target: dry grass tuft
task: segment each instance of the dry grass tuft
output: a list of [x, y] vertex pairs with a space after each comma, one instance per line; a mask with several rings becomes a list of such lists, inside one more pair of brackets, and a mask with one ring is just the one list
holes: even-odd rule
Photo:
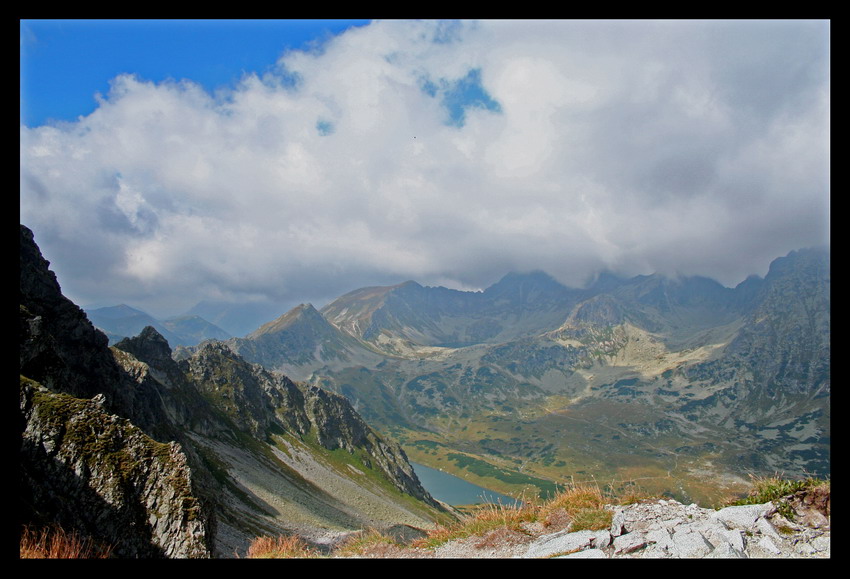
[[569, 526], [570, 531], [603, 529], [610, 526], [612, 513], [604, 508], [606, 502], [602, 492], [596, 484], [579, 484], [574, 485], [557, 495], [541, 507], [539, 518], [548, 527], [565, 528]]
[[619, 505], [629, 505], [652, 499], [659, 498], [645, 491], [635, 484], [627, 484], [623, 490], [617, 493], [617, 501]]
[[37, 530], [30, 527], [25, 527], [22, 532], [20, 542], [20, 559], [71, 559], [110, 558], [112, 549], [97, 544], [89, 538], [82, 537], [76, 533], [68, 532], [57, 526], [52, 526]]
[[594, 485], [580, 484], [569, 488], [558, 494], [543, 506], [543, 513], [545, 514], [558, 509], [562, 509], [569, 513], [575, 512], [588, 509], [598, 509], [603, 507], [605, 503], [602, 493], [598, 486]]
[[372, 528], [348, 539], [344, 543], [334, 550], [334, 556], [349, 557], [387, 557], [396, 552], [402, 547], [395, 539]]
[[572, 532], [583, 530], [601, 530], [610, 528], [613, 517], [613, 510], [601, 509], [584, 509], [577, 512], [573, 515], [573, 519], [569, 529]]
[[316, 550], [310, 547], [304, 540], [297, 536], [293, 535], [289, 536], [280, 536], [275, 538], [269, 537], [260, 537], [254, 540], [249, 547], [247, 554], [248, 558], [258, 559], [267, 558], [277, 559], [278, 558], [314, 558], [319, 557], [320, 553]]
[[489, 549], [502, 547], [506, 545], [513, 546], [528, 543], [532, 538], [525, 533], [503, 527], [492, 530], [483, 535], [479, 540], [474, 543], [475, 549]]
[[448, 526], [441, 526], [428, 532], [428, 536], [413, 543], [413, 547], [431, 548], [452, 540], [484, 535], [490, 531], [503, 528], [523, 533], [522, 524], [535, 519], [535, 508], [528, 506], [518, 506], [500, 504], [486, 504], [479, 508], [470, 517]]

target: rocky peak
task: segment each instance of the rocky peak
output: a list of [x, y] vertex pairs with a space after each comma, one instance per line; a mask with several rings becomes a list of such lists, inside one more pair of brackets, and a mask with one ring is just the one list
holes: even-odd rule
[[247, 336], [248, 339], [254, 339], [264, 335], [271, 334], [286, 330], [295, 325], [311, 325], [317, 323], [322, 325], [327, 323], [318, 311], [310, 304], [300, 304], [277, 318], [265, 324]]
[[612, 291], [618, 287], [628, 282], [627, 278], [619, 276], [608, 270], [603, 270], [587, 285], [587, 289], [595, 293], [597, 292], [606, 293]]
[[219, 410], [223, 412], [241, 430], [262, 439], [266, 438], [270, 429], [275, 426], [299, 435], [304, 434], [309, 427], [304, 408], [303, 394], [291, 381], [284, 377], [272, 374], [258, 365], [250, 364], [223, 343], [210, 342], [202, 345], [194, 355], [182, 363], [196, 388]]
[[500, 281], [486, 289], [483, 293], [484, 298], [497, 302], [507, 301], [521, 308], [538, 306], [553, 301], [564, 300], [571, 291], [543, 271], [535, 271], [527, 274], [511, 273], [506, 275]]
[[828, 269], [828, 265], [830, 258], [830, 253], [828, 249], [824, 248], [807, 248], [789, 252], [785, 257], [777, 258], [770, 264], [768, 273], [765, 277], [766, 280], [794, 275], [809, 275], [814, 276], [821, 272]]
[[173, 361], [171, 357], [172, 352], [168, 342], [156, 329], [151, 326], [146, 326], [138, 336], [130, 338], [125, 338], [116, 344], [115, 347], [129, 353], [133, 354], [137, 359], [146, 363], [152, 366], [160, 367]]

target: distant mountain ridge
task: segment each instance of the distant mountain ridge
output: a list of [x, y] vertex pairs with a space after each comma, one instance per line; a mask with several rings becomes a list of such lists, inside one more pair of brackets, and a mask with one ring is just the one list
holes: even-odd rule
[[385, 288], [367, 288], [346, 294], [321, 309], [322, 315], [335, 325], [353, 335], [370, 342], [375, 342], [381, 334], [389, 334], [428, 346], [444, 344], [473, 344], [507, 339], [538, 331], [561, 320], [584, 291], [566, 288], [542, 271], [528, 274], [509, 274], [482, 292], [467, 292], [439, 287], [424, 287], [413, 281]]
[[181, 346], [193, 346], [207, 339], [226, 340], [232, 336], [226, 331], [196, 315], [175, 316], [164, 320], [159, 320], [140, 310], [121, 304], [122, 305], [85, 310], [86, 314], [95, 326], [103, 331], [109, 339], [111, 345], [124, 338], [137, 335], [147, 326], [154, 327], [168, 342], [172, 347]]

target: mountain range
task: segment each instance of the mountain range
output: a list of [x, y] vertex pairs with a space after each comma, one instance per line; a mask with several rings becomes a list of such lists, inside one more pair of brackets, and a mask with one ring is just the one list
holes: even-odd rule
[[479, 484], [505, 492], [550, 492], [557, 484], [589, 477], [640, 481], [653, 490], [684, 500], [710, 501], [743, 485], [750, 474], [828, 475], [830, 459], [830, 283], [828, 250], [804, 249], [773, 261], [765, 278], [753, 276], [731, 289], [705, 277], [646, 275], [627, 279], [605, 272], [586, 288], [566, 288], [545, 273], [510, 274], [482, 292], [467, 292], [406, 282], [394, 286], [361, 288], [344, 295], [319, 310], [304, 303], [243, 338], [231, 338], [225, 342], [247, 360], [345, 396], [372, 425], [402, 443], [409, 455], [419, 462], [465, 476]]
[[150, 325], [134, 337], [124, 338], [110, 348], [107, 337], [93, 326], [83, 310], [62, 295], [58, 281], [41, 254], [30, 230], [21, 224], [20, 249], [20, 404], [16, 424], [20, 428], [19, 479], [19, 523], [36, 528], [58, 527], [110, 547], [117, 557], [230, 557], [243, 554], [254, 537], [297, 533], [319, 545], [366, 527], [401, 532], [411, 527], [424, 528], [453, 517], [450, 509], [433, 499], [420, 483], [402, 448], [370, 428], [342, 396], [273, 373], [246, 361], [221, 342], [208, 341], [177, 362], [166, 339]]
[[[705, 277], [646, 275], [626, 278], [604, 271], [586, 288], [568, 288], [543, 272], [511, 273], [484, 291], [471, 292], [407, 283], [353, 290], [319, 309], [304, 303], [239, 338], [204, 336], [214, 325], [195, 319], [195, 336], [182, 325], [169, 326], [125, 305], [86, 313], [65, 298], [27, 228], [21, 225], [21, 489], [26, 523], [41, 525], [58, 523], [114, 543], [125, 556], [231, 556], [244, 551], [252, 536], [297, 532], [317, 543], [355, 528], [425, 527], [453, 515], [422, 488], [407, 458], [514, 496], [546, 495], [574, 481], [606, 481], [610, 487], [638, 485], [648, 492], [709, 505], [747, 487], [747, 475], [830, 476], [830, 262], [828, 249], [802, 249], [775, 260], [764, 278], [753, 276], [731, 289]], [[91, 323], [102, 326], [125, 327], [110, 340]]]

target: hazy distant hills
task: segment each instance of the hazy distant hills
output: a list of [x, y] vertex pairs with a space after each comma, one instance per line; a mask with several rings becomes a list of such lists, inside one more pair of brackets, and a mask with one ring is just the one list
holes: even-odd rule
[[259, 302], [241, 303], [204, 301], [197, 304], [184, 314], [161, 320], [135, 308], [125, 305], [95, 308], [89, 308], [85, 310], [97, 327], [106, 333], [112, 345], [123, 337], [135, 336], [147, 325], [154, 327], [166, 338], [172, 347], [196, 345], [206, 339], [224, 340], [234, 336], [245, 336], [280, 312], [280, 306], [270, 302]]
[[168, 342], [170, 346], [193, 346], [207, 339], [225, 340], [232, 336], [228, 332], [196, 315], [186, 315], [173, 317], [163, 320], [159, 320], [140, 310], [123, 305], [86, 310], [86, 314], [94, 325], [106, 333], [110, 344], [114, 344], [124, 338], [138, 335], [145, 327], [150, 326], [155, 328]]
[[731, 289], [707, 278], [652, 275], [624, 279], [606, 272], [586, 289], [566, 288], [543, 272], [510, 274], [481, 293], [420, 286], [414, 282], [351, 291], [319, 310], [302, 305], [244, 338], [227, 342], [247, 359], [344, 394], [366, 418], [400, 438], [417, 461], [474, 475], [491, 473], [479, 481], [518, 491], [522, 481], [556, 481], [572, 476], [627, 476], [639, 472], [680, 494], [699, 494], [702, 478], [742, 478], [751, 472], [829, 473], [829, 253], [823, 250], [801, 250], [774, 261], [766, 278], [753, 276]]

